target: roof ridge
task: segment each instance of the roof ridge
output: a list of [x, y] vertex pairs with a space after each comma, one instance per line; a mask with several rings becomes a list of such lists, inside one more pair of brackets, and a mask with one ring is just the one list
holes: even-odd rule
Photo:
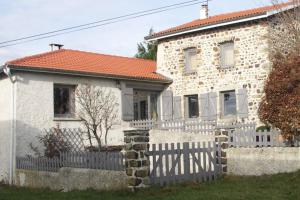
[[56, 50], [48, 52], [41, 53], [33, 55], [21, 57], [21, 58], [14, 59], [6, 62], [5, 64], [9, 64], [13, 63], [18, 62], [29, 59], [37, 58], [49, 55], [51, 54], [60, 53], [60, 52], [66, 50], [64, 49], [58, 49], [60, 50]]
[[157, 62], [155, 61], [146, 59], [130, 57], [114, 55], [108, 54], [98, 53], [87, 51], [76, 50], [70, 49], [62, 49], [58, 50], [47, 52], [42, 53], [34, 55], [22, 57], [22, 58], [15, 59], [7, 62], [4, 64], [9, 64], [18, 62], [29, 59], [33, 59], [42, 57], [57, 53], [65, 52], [68, 51], [84, 53], [88, 54], [99, 55], [108, 57], [112, 57], [128, 59], [137, 60], [145, 62], [153, 63], [153, 64]]
[[157, 62], [152, 60], [147, 59], [139, 58], [124, 56], [109, 54], [100, 53], [88, 51], [77, 50], [71, 49], [63, 49], [65, 50], [78, 52], [87, 53], [98, 55], [113, 57], [123, 58], [130, 59], [145, 61], [152, 62]]

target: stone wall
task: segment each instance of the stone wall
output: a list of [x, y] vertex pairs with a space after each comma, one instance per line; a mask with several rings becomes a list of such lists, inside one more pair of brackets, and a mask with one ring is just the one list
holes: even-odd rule
[[[158, 50], [158, 72], [170, 77], [173, 81], [169, 88], [173, 91], [174, 96], [179, 96], [212, 92], [217, 92], [231, 90], [236, 90], [246, 88], [248, 92], [249, 116], [245, 121], [259, 122], [257, 111], [259, 104], [263, 95], [263, 89], [264, 83], [269, 73], [271, 66], [269, 61], [268, 42], [268, 21], [258, 21], [260, 22], [247, 23], [226, 27], [214, 29], [172, 38], [159, 41]], [[230, 40], [234, 41], [235, 66], [227, 69], [221, 69], [219, 64], [220, 48], [219, 44]], [[191, 74], [185, 74], [185, 63], [184, 48], [197, 47], [197, 59], [198, 65], [196, 71]], [[218, 107], [218, 116], [220, 116], [220, 104]], [[184, 106], [182, 102], [182, 111]]]
[[228, 174], [237, 175], [253, 175], [257, 176], [267, 174], [274, 174], [279, 173], [292, 172], [300, 170], [300, 147], [266, 147], [264, 148], [231, 148], [226, 150], [227, 156], [227, 166]]
[[124, 131], [125, 141], [125, 156], [126, 160], [125, 163], [126, 169], [126, 173], [128, 177], [128, 184], [129, 188], [135, 191], [136, 189], [148, 187], [149, 186], [149, 182], [150, 164], [149, 157], [147, 154], [149, 147], [149, 131], [143, 130], [130, 130]]
[[48, 188], [52, 190], [62, 191], [83, 190], [89, 189], [102, 190], [116, 190], [127, 189], [127, 177], [124, 171], [111, 171], [103, 170], [83, 169], [65, 168], [61, 168], [58, 173], [52, 172], [47, 172], [28, 170], [16, 170], [15, 183], [16, 186], [24, 187], [37, 188]]

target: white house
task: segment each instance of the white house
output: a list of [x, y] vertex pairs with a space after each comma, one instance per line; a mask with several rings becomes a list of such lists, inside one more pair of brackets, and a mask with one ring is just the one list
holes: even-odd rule
[[160, 94], [171, 80], [157, 73], [156, 72], [156, 63], [152, 61], [78, 51], [63, 49], [23, 58], [8, 62], [1, 68], [0, 79], [0, 109], [0, 177], [5, 178], [10, 177], [13, 172], [15, 156], [23, 156], [33, 153], [29, 146], [30, 142], [37, 142], [36, 136], [42, 134], [43, 129], [49, 129], [58, 125], [62, 128], [78, 128], [82, 126], [80, 120], [76, 118], [76, 105], [72, 103], [71, 98], [74, 94], [76, 87], [82, 84], [88, 84], [109, 89], [114, 93], [118, 100], [119, 104], [119, 117], [120, 124], [113, 127], [109, 134], [108, 143], [112, 145], [123, 144], [123, 128], [129, 127], [127, 121], [139, 119], [157, 118], [159, 109], [158, 98]]

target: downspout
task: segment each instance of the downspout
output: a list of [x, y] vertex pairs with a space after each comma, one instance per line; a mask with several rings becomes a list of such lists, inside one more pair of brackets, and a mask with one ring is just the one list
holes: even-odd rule
[[10, 68], [6, 65], [4, 66], [3, 67], [3, 71], [10, 79], [12, 84], [11, 91], [11, 97], [12, 101], [11, 108], [12, 112], [11, 121], [11, 129], [10, 148], [10, 154], [9, 171], [9, 184], [12, 185], [14, 181], [13, 180], [14, 175], [15, 159], [15, 129], [16, 125], [15, 116], [15, 81], [12, 76]]

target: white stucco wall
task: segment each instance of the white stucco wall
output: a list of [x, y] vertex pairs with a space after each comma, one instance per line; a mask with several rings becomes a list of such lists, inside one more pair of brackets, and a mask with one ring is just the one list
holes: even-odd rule
[[8, 78], [0, 77], [0, 180], [8, 181], [9, 168], [10, 164], [10, 146], [11, 136], [12, 110], [12, 103], [11, 99], [12, 93], [12, 84]]
[[[30, 143], [37, 144], [36, 136], [42, 133], [42, 130], [56, 127], [58, 123], [61, 128], [83, 128], [80, 121], [57, 121], [54, 119], [53, 92], [53, 84], [68, 84], [72, 85], [89, 84], [109, 89], [111, 89], [117, 98], [120, 106], [118, 114], [121, 114], [121, 90], [116, 87], [116, 81], [113, 80], [78, 77], [54, 75], [34, 73], [17, 73], [18, 79], [16, 102], [17, 100], [16, 111], [16, 142], [17, 140], [16, 153], [17, 156], [22, 156], [33, 153], [29, 145]], [[122, 125], [127, 123], [121, 122], [121, 116], [118, 116], [120, 123], [112, 128], [109, 134], [108, 141], [108, 145], [118, 145], [123, 144], [123, 136]]]
[[257, 176], [267, 174], [271, 174], [291, 172], [295, 171], [300, 170], [300, 147], [267, 147], [265, 148], [231, 148], [226, 150], [227, 154], [227, 169], [229, 174], [238, 175], [253, 175]]

